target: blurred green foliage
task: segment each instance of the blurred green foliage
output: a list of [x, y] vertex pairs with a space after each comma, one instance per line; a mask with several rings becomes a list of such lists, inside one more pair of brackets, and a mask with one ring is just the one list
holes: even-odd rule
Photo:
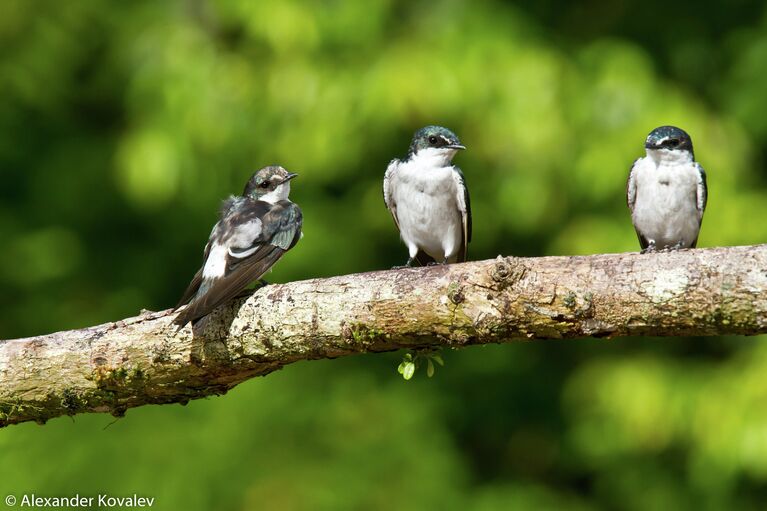
[[[219, 1], [50, 2], [6, 0], [0, 8], [0, 228], [0, 338], [33, 335], [112, 320], [173, 305], [197, 266], [220, 200], [241, 189], [253, 170], [277, 162], [300, 174], [291, 196], [305, 211], [305, 237], [268, 278], [276, 282], [386, 268], [407, 259], [381, 197], [381, 179], [389, 159], [405, 154], [412, 131], [430, 122], [455, 130], [469, 149], [457, 157], [472, 193], [476, 229], [469, 256], [579, 254], [637, 250], [623, 191], [627, 174], [649, 130], [661, 124], [678, 124], [693, 136], [697, 158], [708, 171], [710, 198], [699, 246], [751, 244], [767, 240], [767, 11], [762, 3], [587, 2], [417, 1]], [[158, 509], [762, 509], [767, 495], [767, 349], [764, 337], [526, 343], [445, 353], [446, 364], [431, 380], [422, 373], [406, 384], [396, 372], [398, 354], [297, 364], [269, 377], [241, 385], [227, 396], [178, 406], [143, 407], [105, 429], [112, 419], [97, 414], [0, 430], [0, 493], [56, 495], [108, 493], [156, 496]]]

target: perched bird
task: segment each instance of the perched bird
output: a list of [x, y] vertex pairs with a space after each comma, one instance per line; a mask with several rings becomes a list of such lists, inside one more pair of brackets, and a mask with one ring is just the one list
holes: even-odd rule
[[646, 156], [636, 160], [631, 169], [627, 184], [627, 201], [643, 253], [667, 249], [695, 248], [697, 241], [707, 200], [707, 187], [705, 170], [695, 161], [691, 137], [684, 131], [674, 126], [663, 126], [655, 129], [649, 134], [645, 142]]
[[220, 219], [213, 228], [204, 251], [203, 266], [195, 275], [177, 306], [176, 310], [188, 303], [186, 307], [173, 322], [181, 328], [190, 321], [194, 322], [237, 295], [250, 283], [258, 279], [273, 266], [284, 253], [295, 245], [301, 236], [302, 216], [300, 208], [289, 200], [290, 182], [297, 174], [290, 173], [280, 166], [268, 166], [257, 171], [247, 183], [242, 196], [232, 196], [223, 202], [220, 213]]
[[402, 239], [408, 248], [409, 256], [406, 266], [412, 266], [416, 260], [420, 265], [461, 262], [466, 261], [468, 244], [471, 239], [472, 224], [469, 195], [461, 170], [450, 162], [458, 150], [465, 149], [455, 134], [446, 128], [437, 126], [426, 126], [415, 133], [405, 160], [393, 159], [386, 170], [383, 185], [384, 202], [392, 215]]

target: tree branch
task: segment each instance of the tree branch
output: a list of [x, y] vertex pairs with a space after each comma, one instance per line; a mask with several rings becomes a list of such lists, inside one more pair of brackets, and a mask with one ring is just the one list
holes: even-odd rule
[[53, 417], [88, 412], [108, 412], [120, 417], [127, 408], [153, 403], [174, 403], [225, 392], [242, 381], [272, 372], [294, 361], [409, 348], [452, 347], [533, 339], [651, 335], [658, 336], [753, 334], [767, 332], [767, 245], [690, 250], [642, 255], [631, 253], [575, 257], [505, 258], [454, 265], [375, 272], [265, 286], [249, 297], [218, 309], [195, 327], [175, 332], [170, 311], [150, 313], [104, 325], [24, 339], [0, 341], [0, 426], [33, 420], [42, 423]]

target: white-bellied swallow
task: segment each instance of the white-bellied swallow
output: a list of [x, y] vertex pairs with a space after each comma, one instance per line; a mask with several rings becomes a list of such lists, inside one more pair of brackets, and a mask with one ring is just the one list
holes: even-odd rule
[[691, 138], [685, 131], [673, 126], [663, 126], [655, 129], [649, 134], [645, 142], [646, 156], [636, 160], [631, 169], [627, 184], [627, 200], [634, 226], [638, 236], [642, 252], [647, 252], [668, 249], [695, 248], [697, 241], [708, 196], [705, 170], [695, 161]]
[[204, 251], [203, 266], [195, 275], [177, 306], [176, 310], [187, 304], [173, 322], [181, 328], [190, 321], [194, 322], [237, 295], [250, 283], [258, 279], [271, 268], [282, 255], [294, 246], [301, 237], [302, 215], [300, 208], [289, 200], [290, 182], [296, 175], [279, 166], [268, 166], [257, 171], [247, 183], [242, 196], [232, 196], [223, 202], [220, 212], [220, 219], [213, 228]]
[[383, 186], [384, 201], [392, 215], [403, 241], [407, 246], [410, 256], [405, 266], [411, 266], [415, 261], [422, 264], [465, 262], [467, 255], [467, 246], [471, 239], [472, 224], [469, 194], [461, 170], [450, 162], [457, 151], [465, 149], [453, 132], [443, 127], [435, 126], [426, 126], [415, 133], [406, 159], [393, 159], [386, 170]]

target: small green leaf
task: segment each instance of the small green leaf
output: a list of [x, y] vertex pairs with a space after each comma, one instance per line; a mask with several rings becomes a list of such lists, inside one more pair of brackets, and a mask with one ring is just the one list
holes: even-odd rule
[[436, 353], [432, 355], [431, 358], [441, 366], [444, 366], [444, 362], [440, 354]]
[[431, 359], [427, 359], [427, 376], [430, 378], [434, 375], [435, 369]]
[[403, 374], [406, 362], [404, 361], [400, 363], [397, 369], [397, 370], [399, 374]]
[[413, 377], [415, 370], [415, 364], [411, 362], [408, 362], [405, 366], [404, 370], [403, 371], [403, 377], [405, 380], [409, 380]]

